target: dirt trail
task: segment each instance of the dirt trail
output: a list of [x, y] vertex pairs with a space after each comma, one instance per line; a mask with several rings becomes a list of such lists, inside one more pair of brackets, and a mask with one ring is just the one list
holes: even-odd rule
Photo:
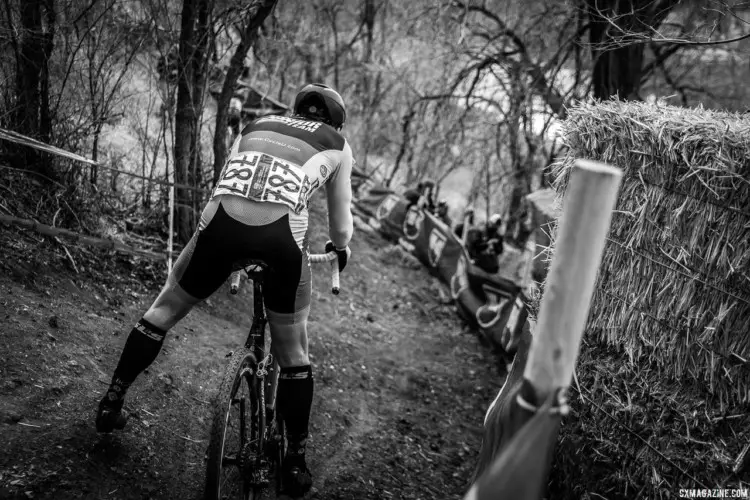
[[[80, 273], [76, 273], [61, 246], [15, 230], [0, 230], [0, 499], [200, 499], [212, 393], [224, 368], [223, 357], [242, 340], [248, 326], [249, 288], [233, 299], [224, 288], [172, 330], [156, 363], [133, 384], [127, 405], [135, 414], [125, 432], [101, 438], [93, 428], [94, 407], [107, 383], [129, 329], [159, 289], [158, 264], [68, 247]], [[315, 274], [310, 333], [316, 388], [309, 448], [318, 499], [396, 499], [461, 498], [471, 473], [480, 442], [480, 426], [486, 409], [502, 382], [491, 353], [460, 325], [452, 308], [438, 302], [437, 283], [425, 271], [401, 264], [399, 254], [379, 239], [358, 232], [353, 261], [342, 276], [343, 293], [338, 297], [330, 296], [323, 268]], [[312, 243], [322, 247], [323, 237]]]

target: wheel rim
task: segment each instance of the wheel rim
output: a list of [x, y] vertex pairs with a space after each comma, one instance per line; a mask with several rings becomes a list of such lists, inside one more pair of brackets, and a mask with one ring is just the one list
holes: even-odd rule
[[283, 420], [277, 417], [276, 421], [278, 437], [279, 435], [281, 440], [277, 443], [276, 453], [275, 484], [277, 496], [279, 494], [283, 485], [282, 482], [282, 465], [285, 452], [285, 428]]
[[232, 392], [232, 398], [226, 408], [224, 432], [221, 448], [221, 460], [217, 495], [218, 499], [235, 499], [250, 500], [255, 498], [255, 493], [246, 474], [243, 474], [243, 465], [247, 458], [247, 448], [256, 444], [253, 439], [257, 440], [258, 432], [253, 432], [252, 425], [252, 415], [251, 394], [252, 372], [248, 366], [244, 365], [241, 369], [236, 388]]

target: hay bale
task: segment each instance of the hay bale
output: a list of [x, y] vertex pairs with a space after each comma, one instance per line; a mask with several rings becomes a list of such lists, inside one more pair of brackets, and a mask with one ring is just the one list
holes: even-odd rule
[[687, 394], [679, 381], [665, 379], [659, 370], [646, 364], [629, 364], [626, 354], [603, 344], [584, 343], [578, 361], [577, 380], [571, 387], [569, 399], [570, 415], [564, 419], [558, 440], [554, 465], [550, 476], [549, 497], [561, 500], [607, 498], [673, 498], [678, 488], [748, 488], [750, 477], [747, 472], [736, 474], [732, 471], [737, 458], [750, 439], [750, 406], [736, 407], [725, 413], [707, 407], [705, 400], [692, 394]]
[[545, 188], [533, 192], [525, 197], [531, 209], [533, 230], [532, 237], [534, 245], [533, 256], [533, 279], [539, 282], [545, 281], [551, 257], [550, 251], [551, 243], [550, 237], [556, 221], [560, 214], [562, 199], [558, 196], [556, 191], [550, 188]]
[[554, 467], [550, 477], [551, 498], [665, 498], [684, 485], [699, 488], [748, 488], [748, 476], [733, 469], [750, 438], [748, 303], [750, 296], [748, 265], [750, 218], [748, 191], [750, 175], [750, 119], [738, 115], [636, 103], [589, 101], [572, 110], [563, 126], [568, 152], [554, 164], [557, 194], [563, 195], [574, 159], [588, 158], [619, 166], [625, 173], [600, 272], [570, 398], [571, 413], [561, 428]]
[[569, 150], [553, 165], [556, 191], [564, 193], [575, 158], [589, 158], [622, 168], [624, 176], [590, 312], [587, 337], [625, 350], [632, 362], [645, 359], [664, 375], [688, 385], [694, 383], [716, 397], [721, 408], [750, 401], [750, 118], [743, 115], [614, 100], [605, 102], [586, 101], [572, 110], [562, 129]]

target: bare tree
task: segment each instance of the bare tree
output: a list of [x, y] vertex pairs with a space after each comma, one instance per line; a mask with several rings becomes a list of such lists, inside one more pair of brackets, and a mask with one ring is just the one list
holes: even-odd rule
[[[20, 3], [20, 28], [19, 39], [13, 42], [16, 48], [16, 100], [13, 112], [13, 126], [19, 132], [49, 143], [52, 133], [52, 118], [50, 114], [50, 76], [48, 63], [54, 46], [56, 15], [54, 0], [25, 0]], [[38, 162], [38, 155], [34, 150], [24, 149], [18, 151], [17, 159], [24, 165], [29, 165], [51, 178], [56, 176], [48, 162]], [[15, 31], [12, 25], [14, 19], [7, 1], [6, 3], [11, 31]]]
[[[178, 64], [177, 98], [175, 122], [174, 167], [176, 183], [191, 186], [199, 186], [201, 178], [199, 139], [211, 45], [213, 0], [184, 0], [181, 21], [180, 44]], [[175, 224], [178, 240], [184, 243], [189, 240], [197, 222], [201, 201], [200, 196], [195, 191], [180, 187], [175, 190], [175, 203], [176, 209]]]
[[[731, 81], [742, 78], [731, 61], [735, 58], [744, 58], [742, 42], [750, 39], [750, 19], [747, 15], [749, 8], [742, 3], [732, 4], [723, 1], [703, 0], [684, 2], [677, 0], [646, 1], [640, 0], [617, 2], [609, 0], [586, 0], [586, 15], [589, 20], [591, 51], [593, 61], [592, 76], [593, 95], [602, 99], [618, 94], [621, 98], [640, 99], [644, 84], [657, 93], [678, 91], [682, 105], [690, 105], [689, 95], [715, 102], [720, 107], [734, 108], [737, 102], [744, 100], [744, 86], [726, 85]], [[700, 59], [702, 64], [694, 64], [694, 59]]]
[[[104, 125], [112, 118], [113, 109], [121, 86], [135, 57], [140, 51], [146, 39], [142, 37], [131, 44], [128, 27], [116, 26], [115, 0], [109, 0], [99, 5], [97, 9], [89, 8], [79, 15], [80, 22], [84, 28], [82, 42], [85, 48], [85, 69], [80, 73], [88, 92], [88, 103], [90, 107], [91, 135], [92, 140], [91, 151], [91, 159], [95, 162], [99, 160], [99, 143]], [[90, 182], [96, 185], [98, 168], [94, 165], [90, 170]]]
[[589, 38], [592, 45], [592, 58], [594, 62], [592, 70], [592, 79], [593, 95], [604, 100], [616, 94], [625, 99], [638, 99], [644, 63], [645, 43], [627, 43], [624, 37], [637, 35], [648, 36], [658, 29], [669, 13], [679, 2], [679, 0], [630, 0], [626, 1], [616, 0], [586, 0], [586, 12], [589, 22]]
[[214, 158], [213, 169], [213, 183], [216, 183], [226, 160], [226, 135], [228, 123], [228, 113], [230, 101], [234, 94], [237, 82], [245, 67], [245, 61], [249, 51], [253, 46], [258, 36], [259, 28], [274, 8], [277, 0], [256, 0], [244, 9], [242, 23], [238, 28], [240, 40], [235, 49], [225, 76], [222, 88], [217, 104], [216, 127], [213, 143]]

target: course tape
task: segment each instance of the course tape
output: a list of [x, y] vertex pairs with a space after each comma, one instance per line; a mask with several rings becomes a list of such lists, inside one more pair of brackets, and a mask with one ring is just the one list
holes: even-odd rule
[[204, 193], [209, 193], [209, 190], [184, 184], [174, 183], [151, 178], [141, 175], [100, 164], [92, 160], [79, 155], [23, 135], [16, 132], [0, 128], [0, 138], [12, 142], [20, 144], [53, 154], [71, 159], [77, 161], [132, 177], [143, 179], [156, 184], [167, 186], [174, 186], [175, 188], [189, 190]]

